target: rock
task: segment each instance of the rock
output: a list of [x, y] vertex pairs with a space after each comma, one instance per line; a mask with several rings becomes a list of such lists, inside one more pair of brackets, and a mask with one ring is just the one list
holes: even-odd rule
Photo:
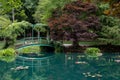
[[11, 70], [24, 70], [29, 68], [29, 66], [19, 66], [15, 68], [11, 68]]
[[74, 63], [79, 64], [86, 64], [86, 62], [84, 61], [77, 61]]
[[120, 63], [120, 60], [115, 60], [115, 62]]

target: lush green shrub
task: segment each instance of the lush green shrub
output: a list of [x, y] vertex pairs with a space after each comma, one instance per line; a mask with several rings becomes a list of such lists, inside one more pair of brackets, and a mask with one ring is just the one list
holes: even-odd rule
[[9, 49], [0, 50], [0, 60], [8, 62], [11, 62], [15, 60], [15, 50], [11, 48], [7, 48]]
[[88, 57], [96, 57], [100, 56], [101, 52], [100, 54], [100, 49], [98, 48], [87, 48], [85, 51], [85, 55]]
[[55, 54], [56, 53], [60, 53], [64, 51], [63, 50], [62, 42], [58, 41], [54, 42], [52, 42], [51, 45], [54, 46], [55, 51], [54, 49]]

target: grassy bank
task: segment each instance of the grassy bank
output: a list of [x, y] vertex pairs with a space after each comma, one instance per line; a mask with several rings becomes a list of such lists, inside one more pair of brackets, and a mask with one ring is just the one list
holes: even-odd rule
[[[107, 43], [99, 41], [100, 40], [95, 40], [97, 41], [80, 41], [79, 44], [81, 46], [86, 46], [99, 45], [107, 45]], [[72, 41], [64, 41], [63, 44], [72, 44]], [[120, 41], [119, 43], [113, 44], [111, 45], [115, 45], [119, 46], [120, 45]]]
[[[84, 46], [97, 45], [101, 45], [106, 44], [106, 43], [98, 41], [81, 41], [80, 40], [79, 45]], [[64, 41], [63, 44], [72, 44], [72, 42], [70, 41]]]
[[0, 41], [0, 49], [2, 49], [4, 45], [4, 41]]

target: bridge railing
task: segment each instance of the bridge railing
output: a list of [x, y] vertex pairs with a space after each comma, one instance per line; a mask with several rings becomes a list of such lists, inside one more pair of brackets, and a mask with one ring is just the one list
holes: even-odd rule
[[52, 63], [53, 63], [55, 56], [53, 55], [51, 56], [49, 56], [37, 58], [32, 58], [21, 56], [17, 56], [15, 63], [17, 65], [25, 66], [34, 67], [41, 67], [48, 66]]
[[15, 44], [15, 46], [20, 46], [32, 44], [49, 44], [50, 43], [50, 39], [49, 39], [46, 37], [39, 37], [41, 38], [35, 37], [28, 37], [18, 40], [17, 41]]

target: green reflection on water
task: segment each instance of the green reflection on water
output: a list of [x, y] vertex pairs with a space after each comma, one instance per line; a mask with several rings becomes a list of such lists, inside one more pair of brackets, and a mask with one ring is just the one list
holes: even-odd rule
[[[97, 59], [89, 59], [84, 56], [84, 55], [77, 54], [73, 53], [75, 54], [56, 54], [52, 57], [43, 59], [35, 60], [37, 59], [28, 59], [26, 60], [22, 59], [18, 59], [15, 61], [11, 63], [2, 62], [1, 60], [0, 65], [0, 67], [3, 69], [0, 69], [0, 80], [120, 80], [120, 63], [115, 61], [120, 59], [119, 55], [114, 56], [116, 55], [109, 56], [111, 55], [102, 56]], [[26, 66], [30, 66], [26, 69], [21, 69], [15, 70], [11, 68], [17, 68], [21, 66], [26, 67]]]

